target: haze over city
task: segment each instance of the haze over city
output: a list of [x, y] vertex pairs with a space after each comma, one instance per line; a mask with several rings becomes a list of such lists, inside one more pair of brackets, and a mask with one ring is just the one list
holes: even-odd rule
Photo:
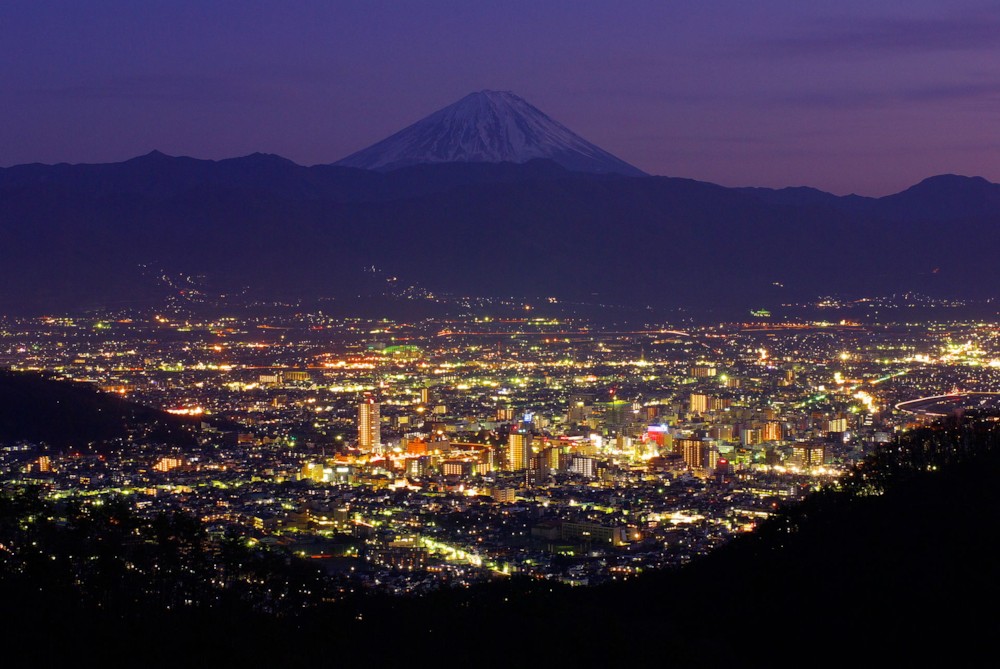
[[592, 142], [650, 174], [686, 177], [732, 186], [811, 186], [839, 194], [886, 195], [934, 174], [951, 173], [1000, 180], [995, 133], [1000, 55], [1000, 10], [989, 2], [842, 2], [831, 5], [782, 1], [702, 3], [509, 2], [494, 6], [463, 2], [371, 2], [341, 3], [179, 2], [160, 6], [103, 0], [95, 2], [8, 2], [0, 12], [0, 164], [120, 161], [155, 150], [218, 160], [258, 152], [278, 154], [303, 165], [334, 162], [479, 89], [511, 90]]

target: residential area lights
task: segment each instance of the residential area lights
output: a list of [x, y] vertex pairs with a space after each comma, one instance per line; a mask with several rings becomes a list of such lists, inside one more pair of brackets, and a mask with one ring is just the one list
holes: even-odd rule
[[[752, 528], [786, 502], [837, 479], [862, 457], [953, 402], [956, 387], [971, 402], [985, 402], [1000, 389], [1000, 330], [969, 322], [837, 327], [821, 323], [779, 327], [740, 323], [678, 329], [662, 323], [629, 329], [604, 327], [584, 319], [403, 321], [340, 319], [314, 314], [212, 320], [132, 312], [88, 318], [2, 319], [0, 364], [15, 370], [39, 370], [192, 420], [196, 444], [182, 447], [133, 433], [128, 442], [58, 448], [46, 443], [6, 443], [0, 446], [0, 473], [6, 486], [42, 485], [49, 498], [94, 504], [119, 497], [150, 518], [166, 507], [196, 516], [212, 537], [239, 536], [256, 549], [307, 557], [359, 588], [402, 594], [518, 573], [575, 584], [595, 583], [686, 563]], [[908, 401], [936, 397], [940, 401], [917, 410]]]

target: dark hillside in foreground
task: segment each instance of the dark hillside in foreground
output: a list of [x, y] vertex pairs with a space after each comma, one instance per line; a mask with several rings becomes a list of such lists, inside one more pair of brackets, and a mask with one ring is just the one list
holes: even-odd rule
[[[66, 591], [44, 586], [49, 580], [27, 583], [7, 568], [17, 563], [17, 553], [0, 553], [2, 622], [6, 630], [32, 648], [43, 639], [58, 637], [61, 643], [44, 651], [50, 659], [72, 658], [87, 648], [88, 656], [117, 664], [138, 659], [173, 664], [179, 657], [231, 667], [243, 662], [307, 663], [311, 666], [388, 666], [415, 659], [443, 658], [483, 666], [547, 665], [552, 666], [789, 666], [818, 660], [862, 666], [947, 660], [949, 666], [964, 666], [992, 649], [1000, 568], [994, 554], [1000, 493], [994, 479], [1000, 467], [1000, 424], [990, 421], [914, 432], [843, 480], [841, 490], [823, 492], [787, 509], [755, 532], [684, 568], [595, 589], [556, 587], [545, 582], [521, 580], [409, 599], [365, 598], [271, 618], [240, 607], [129, 610], [128, 599], [113, 599], [116, 613], [79, 605], [70, 580], [60, 578], [59, 563], [52, 564], [51, 583], [66, 583]], [[17, 525], [18, 504], [5, 501], [0, 507], [0, 529], [9, 534]], [[150, 654], [167, 632], [170, 652]], [[177, 551], [168, 540], [161, 550]]]
[[192, 444], [198, 421], [182, 418], [128, 401], [116, 395], [100, 392], [88, 384], [74, 383], [49, 379], [37, 374], [0, 370], [0, 442], [28, 441], [35, 443], [43, 442], [58, 448], [74, 448], [131, 437], [143, 441], [156, 441], [181, 445]]
[[644, 667], [666, 661], [682, 666], [779, 666], [817, 657], [869, 666], [874, 663], [948, 658], [960, 664], [989, 649], [1000, 616], [994, 608], [1000, 592], [1000, 566], [993, 547], [1000, 524], [1000, 488], [994, 483], [1000, 467], [1000, 426], [994, 422], [972, 428], [927, 430], [907, 436], [899, 452], [885, 452], [844, 482], [844, 490], [813, 495], [748, 535], [676, 572], [644, 575], [625, 583], [593, 589], [550, 589], [544, 584], [527, 585], [528, 593], [483, 590], [482, 598], [463, 601], [468, 595], [445, 593], [425, 601], [406, 602], [365, 621], [372, 643], [380, 630], [407, 620], [427, 622], [413, 627], [407, 645], [434, 638], [445, 639], [454, 652], [476, 654], [483, 630], [500, 630], [514, 620], [533, 631], [518, 644], [497, 644], [497, 651], [535, 660], [591, 666], [639, 661]]

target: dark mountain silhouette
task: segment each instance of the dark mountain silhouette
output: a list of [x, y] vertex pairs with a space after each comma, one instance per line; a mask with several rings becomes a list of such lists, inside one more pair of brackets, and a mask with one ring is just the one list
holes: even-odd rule
[[794, 206], [828, 206], [848, 212], [856, 212], [863, 211], [865, 207], [870, 205], [874, 198], [870, 198], [856, 195], [838, 196], [810, 187], [789, 187], [778, 189], [772, 189], [756, 187], [748, 187], [737, 189], [761, 200], [772, 204]]
[[337, 166], [300, 166], [275, 156], [261, 154], [220, 161], [172, 158], [156, 152], [122, 163], [99, 165], [24, 165], [0, 170], [0, 313], [107, 307], [162, 297], [165, 289], [152, 278], [161, 270], [205, 276], [217, 293], [248, 289], [252, 295], [291, 297], [355, 295], [368, 288], [361, 268], [375, 266], [434, 291], [467, 294], [528, 296], [657, 307], [721, 308], [772, 304], [837, 292], [883, 293], [910, 290], [972, 297], [993, 296], [1000, 268], [993, 260], [1000, 216], [1000, 186], [976, 177], [933, 177], [903, 192], [883, 198], [839, 197], [811, 189], [732, 189], [688, 179], [605, 175], [571, 171], [547, 159], [516, 163], [448, 163], [410, 166], [384, 173]]
[[882, 198], [878, 202], [877, 211], [887, 219], [901, 222], [910, 221], [929, 223], [972, 221], [986, 219], [995, 220], [1000, 207], [1000, 184], [991, 183], [980, 177], [967, 177], [949, 174], [931, 177], [899, 193]]

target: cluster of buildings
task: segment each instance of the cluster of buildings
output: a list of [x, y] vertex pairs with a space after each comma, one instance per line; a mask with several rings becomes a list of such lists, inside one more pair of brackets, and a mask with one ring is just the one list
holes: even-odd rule
[[8, 319], [1, 322], [0, 362], [15, 369], [47, 371], [203, 422], [194, 449], [147, 443], [111, 448], [86, 443], [58, 451], [43, 444], [5, 444], [0, 451], [0, 470], [6, 485], [42, 484], [55, 496], [125, 495], [146, 513], [168, 508], [194, 514], [219, 535], [238, 531], [259, 547], [317, 559], [335, 577], [365, 588], [411, 593], [444, 584], [460, 585], [520, 573], [572, 583], [595, 583], [683, 563], [767, 518], [781, 504], [836, 478], [865, 454], [920, 418], [894, 408], [897, 403], [956, 387], [979, 392], [1000, 391], [1000, 337], [978, 323], [859, 325], [851, 323], [725, 324], [678, 330], [661, 326], [601, 327], [583, 320], [544, 318], [474, 318], [404, 322], [324, 317], [322, 313], [196, 320], [135, 313], [97, 319]]

